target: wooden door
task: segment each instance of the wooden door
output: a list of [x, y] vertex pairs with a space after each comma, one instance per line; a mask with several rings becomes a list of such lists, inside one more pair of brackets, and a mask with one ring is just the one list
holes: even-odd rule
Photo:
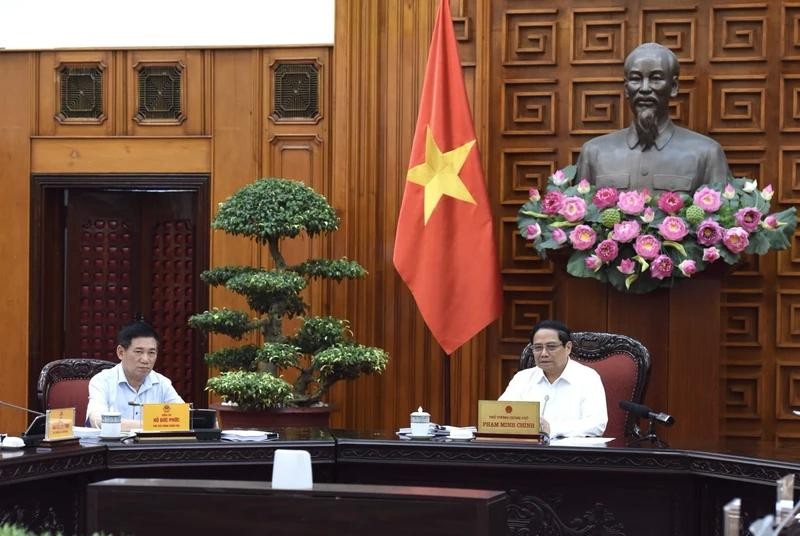
[[64, 329], [62, 354], [66, 356], [99, 358], [115, 361], [116, 335], [121, 327], [140, 316], [151, 323], [162, 338], [156, 369], [170, 378], [178, 391], [187, 401], [195, 398], [194, 385], [204, 380], [204, 371], [197, 371], [194, 363], [195, 335], [186, 325], [187, 317], [198, 310], [197, 291], [196, 225], [192, 192], [122, 191], [76, 189], [65, 191], [66, 222], [64, 266]]

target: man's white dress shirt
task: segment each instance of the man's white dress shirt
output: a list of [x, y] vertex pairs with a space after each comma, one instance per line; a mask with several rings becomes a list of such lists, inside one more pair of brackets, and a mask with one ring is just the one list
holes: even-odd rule
[[518, 372], [512, 379], [499, 400], [512, 401], [539, 401], [543, 413], [541, 417], [550, 423], [550, 437], [602, 436], [608, 421], [605, 392], [601, 379], [596, 371], [569, 358], [561, 375], [551, 384], [540, 367], [533, 367]]
[[118, 411], [123, 419], [141, 420], [141, 407], [129, 405], [129, 401], [136, 404], [153, 403], [183, 403], [183, 399], [179, 395], [168, 378], [154, 371], [150, 372], [137, 392], [127, 381], [121, 363], [112, 368], [104, 370], [93, 376], [89, 383], [89, 400], [87, 408], [87, 424], [90, 415], [110, 411]]

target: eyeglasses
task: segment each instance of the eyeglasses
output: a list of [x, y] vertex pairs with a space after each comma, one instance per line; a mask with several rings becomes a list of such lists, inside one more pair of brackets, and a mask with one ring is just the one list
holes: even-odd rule
[[546, 348], [548, 354], [552, 354], [562, 347], [563, 347], [563, 343], [548, 343], [544, 345], [533, 345], [532, 350], [535, 355], [541, 355]]

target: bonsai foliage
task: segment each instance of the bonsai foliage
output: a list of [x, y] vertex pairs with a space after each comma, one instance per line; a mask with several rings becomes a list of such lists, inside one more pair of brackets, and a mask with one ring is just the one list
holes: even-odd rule
[[[362, 374], [381, 373], [385, 368], [389, 356], [381, 349], [359, 345], [354, 341], [346, 320], [323, 316], [311, 316], [301, 294], [312, 278], [336, 280], [363, 278], [367, 273], [357, 262], [344, 258], [336, 260], [311, 259], [294, 266], [287, 265], [280, 251], [280, 240], [294, 238], [304, 231], [309, 237], [338, 229], [339, 218], [324, 197], [300, 182], [277, 178], [265, 178], [244, 187], [220, 205], [211, 226], [232, 235], [245, 236], [268, 248], [273, 264], [272, 269], [243, 266], [228, 266], [213, 268], [201, 274], [202, 280], [212, 286], [225, 288], [244, 297], [251, 311], [215, 309], [194, 315], [189, 319], [189, 326], [203, 331], [227, 335], [237, 340], [254, 331], [261, 332], [262, 345], [249, 344], [212, 351], [205, 356], [206, 363], [220, 369], [220, 375], [209, 379], [206, 389], [245, 409], [264, 409], [273, 407], [318, 405], [331, 386], [339, 380], [356, 378]], [[303, 323], [293, 334], [283, 333], [283, 318], [303, 317]], [[281, 373], [291, 368], [296, 372], [293, 383], [286, 382]]]

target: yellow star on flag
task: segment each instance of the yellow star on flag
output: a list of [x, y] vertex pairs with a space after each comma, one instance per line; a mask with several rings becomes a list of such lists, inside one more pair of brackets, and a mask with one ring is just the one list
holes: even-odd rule
[[426, 148], [425, 161], [409, 170], [407, 176], [407, 180], [424, 187], [424, 223], [426, 224], [442, 196], [446, 195], [465, 202], [477, 204], [459, 175], [459, 173], [475, 142], [474, 139], [457, 148], [445, 153], [440, 150], [434, 139], [430, 126], [428, 126], [426, 134]]

